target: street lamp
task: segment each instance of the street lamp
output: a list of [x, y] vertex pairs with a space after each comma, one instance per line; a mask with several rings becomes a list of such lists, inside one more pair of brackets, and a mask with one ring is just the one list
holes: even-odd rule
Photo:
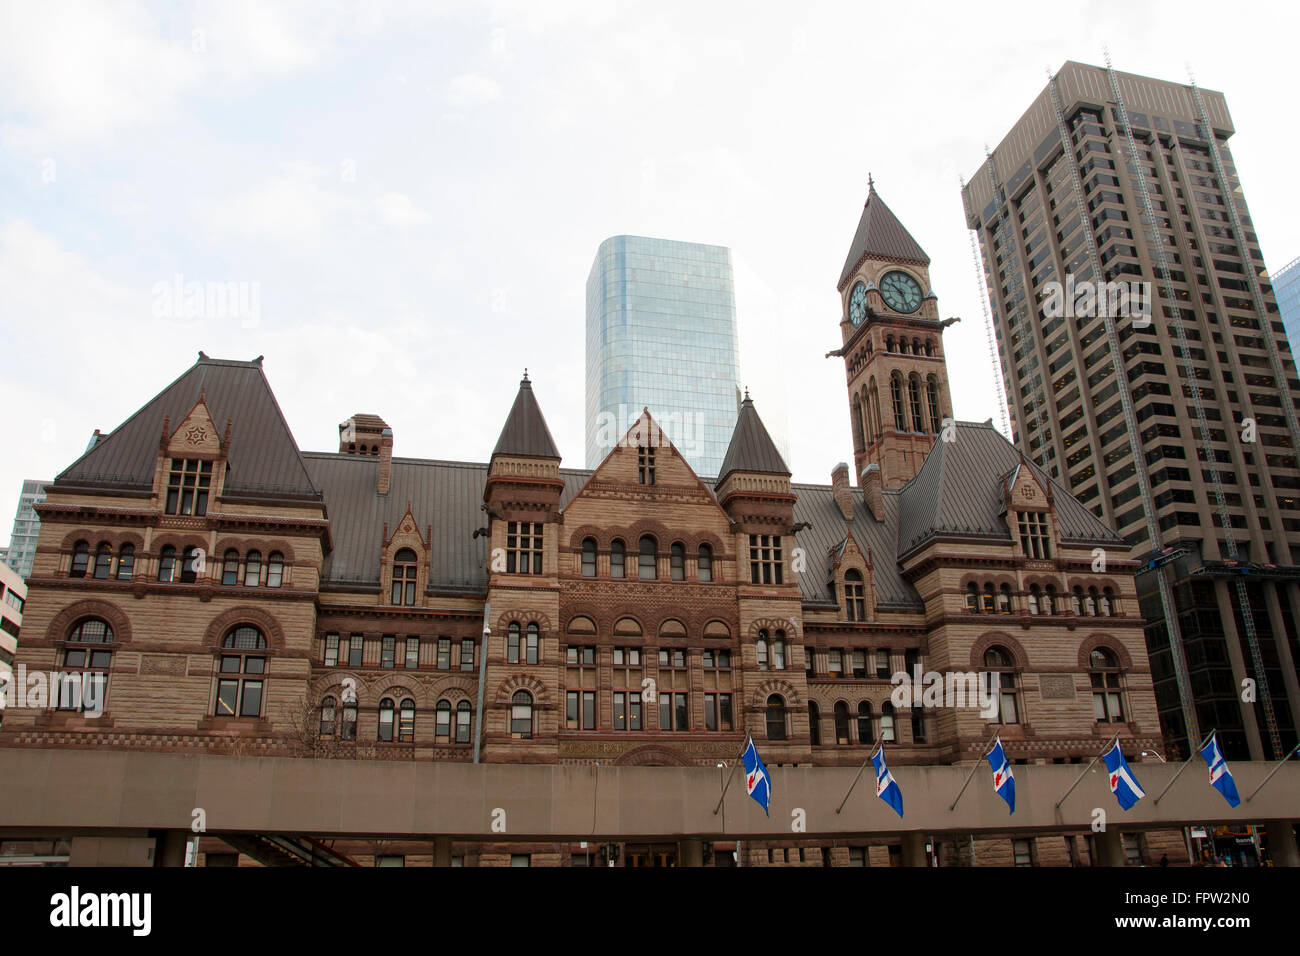
[[1150, 750], [1144, 750], [1140, 752], [1140, 756], [1153, 756], [1160, 760], [1163, 763], [1167, 763], [1166, 759], [1157, 752]]

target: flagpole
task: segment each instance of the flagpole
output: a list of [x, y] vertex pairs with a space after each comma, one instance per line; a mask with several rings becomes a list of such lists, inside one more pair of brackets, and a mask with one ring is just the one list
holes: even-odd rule
[[1265, 778], [1250, 796], [1246, 798], [1246, 803], [1250, 801], [1278, 771], [1286, 761], [1300, 751], [1300, 745], [1298, 745], [1286, 754], [1277, 765]]
[[1212, 730], [1177, 771], [1169, 782], [1153, 802], [1153, 806], [1159, 803], [1161, 798], [1165, 795], [1188, 765], [1198, 756], [1200, 756], [1200, 752], [1209, 742], [1217, 731], [1217, 728]]
[[[961, 789], [949, 809], [952, 812], [968, 787], [974, 776], [980, 766], [979, 760], [977, 760]], [[998, 738], [996, 732], [994, 737], [989, 743], [989, 748], [983, 752], [981, 757], [986, 758], [991, 751], [993, 744]]]
[[836, 811], [837, 815], [841, 813], [843, 807], [847, 802], [857, 783], [865, 769], [866, 765], [876, 753], [883, 749], [883, 738], [877, 749], [869, 753], [861, 765], [848, 791]]
[[736, 771], [741, 764], [745, 753], [748, 749], [749, 742], [752, 740], [752, 736], [747, 735], [746, 746], [738, 756], [737, 761], [732, 767], [731, 772], [728, 776], [717, 804], [714, 809], [713, 815], [717, 815], [724, 799], [727, 791]]
[[1059, 811], [1060, 807], [1072, 792], [1101, 757], [1112, 747], [1119, 737], [1119, 733], [1117, 732], [1099, 754], [1095, 756], [1091, 762], [1079, 776], [1072, 785], [1055, 805], [1054, 810]]

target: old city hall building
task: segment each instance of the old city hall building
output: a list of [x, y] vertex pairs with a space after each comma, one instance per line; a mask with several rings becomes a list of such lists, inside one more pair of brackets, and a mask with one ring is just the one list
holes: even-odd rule
[[[333, 452], [301, 452], [280, 412], [261, 363], [204, 356], [64, 471], [48, 489], [17, 661], [29, 671], [81, 672], [85, 679], [44, 708], [11, 708], [0, 744], [396, 760], [701, 765], [734, 760], [751, 733], [768, 765], [857, 765], [883, 740], [895, 765], [976, 761], [996, 730], [1015, 763], [1087, 762], [1116, 732], [1130, 757], [1161, 742], [1132, 570], [1118, 537], [988, 425], [952, 421], [939, 314], [923, 249], [871, 191], [839, 283], [853, 468], [837, 466], [828, 485], [796, 484], [747, 395], [719, 476], [698, 477], [657, 428], [650, 408], [595, 471], [564, 468], [531, 382], [525, 377], [486, 464], [395, 457], [397, 437], [376, 414], [351, 415]], [[892, 675], [922, 671], [979, 673], [997, 701], [992, 717], [975, 707], [895, 707]], [[743, 863], [887, 863], [898, 848], [878, 845], [745, 844]], [[1086, 839], [1065, 833], [983, 845], [978, 862], [1090, 863]], [[467, 845], [455, 851], [465, 864], [501, 862], [523, 851], [536, 863], [571, 863], [570, 848]], [[619, 862], [670, 862], [671, 851], [626, 846]], [[940, 862], [970, 863], [966, 843], [952, 841]], [[1147, 834], [1134, 852], [1159, 856], [1159, 834]], [[1096, 549], [1112, 549], [1103, 571], [1094, 571]], [[366, 860], [380, 851], [358, 845], [347, 851]]]

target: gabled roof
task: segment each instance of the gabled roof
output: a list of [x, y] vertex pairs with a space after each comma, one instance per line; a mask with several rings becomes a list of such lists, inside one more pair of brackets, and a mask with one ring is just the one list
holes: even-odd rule
[[721, 466], [715, 487], [719, 487], [731, 472], [736, 471], [789, 475], [789, 471], [774, 443], [756, 411], [752, 400], [746, 392], [729, 445]]
[[903, 518], [899, 523], [896, 554], [901, 558], [932, 538], [948, 534], [988, 537], [997, 540], [1012, 540], [1005, 516], [1006, 507], [1004, 479], [1019, 465], [1028, 468], [1042, 487], [1052, 489], [1060, 537], [1066, 541], [1114, 545], [1123, 543], [1121, 538], [1034, 463], [1022, 459], [1017, 449], [992, 427], [991, 423], [957, 422], [953, 441], [936, 441], [917, 475], [900, 490]]
[[520, 383], [518, 393], [492, 454], [493, 458], [502, 455], [560, 459], [560, 455], [531, 388], [531, 384], [526, 374]]
[[227, 420], [232, 423], [225, 490], [227, 494], [320, 497], [305, 467], [300, 452], [264, 375], [260, 358], [250, 362], [209, 358], [201, 352], [196, 363], [117, 428], [101, 438], [56, 478], [56, 483], [142, 489], [151, 489], [165, 420], [174, 431], [202, 398], [217, 429], [223, 434]]
[[928, 256], [879, 196], [871, 187], [839, 281], [840, 290], [865, 258], [870, 257], [911, 261], [926, 265], [931, 262]]

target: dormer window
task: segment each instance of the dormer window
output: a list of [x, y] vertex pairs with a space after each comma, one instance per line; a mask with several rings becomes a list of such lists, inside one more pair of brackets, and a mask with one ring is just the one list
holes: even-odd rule
[[845, 572], [844, 585], [844, 593], [846, 617], [848, 621], [866, 621], [865, 609], [864, 586], [861, 573], [853, 568]]
[[170, 459], [167, 495], [164, 509], [166, 514], [202, 516], [206, 514], [212, 474], [212, 460], [175, 459]]
[[1049, 524], [1045, 512], [1020, 512], [1018, 522], [1022, 551], [1026, 557], [1037, 559], [1047, 559], [1051, 557], [1051, 544]]
[[641, 485], [655, 485], [655, 449], [651, 446], [638, 446], [638, 480]]
[[414, 606], [416, 602], [416, 578], [418, 565], [416, 553], [411, 548], [402, 548], [395, 554], [392, 581], [392, 604]]

